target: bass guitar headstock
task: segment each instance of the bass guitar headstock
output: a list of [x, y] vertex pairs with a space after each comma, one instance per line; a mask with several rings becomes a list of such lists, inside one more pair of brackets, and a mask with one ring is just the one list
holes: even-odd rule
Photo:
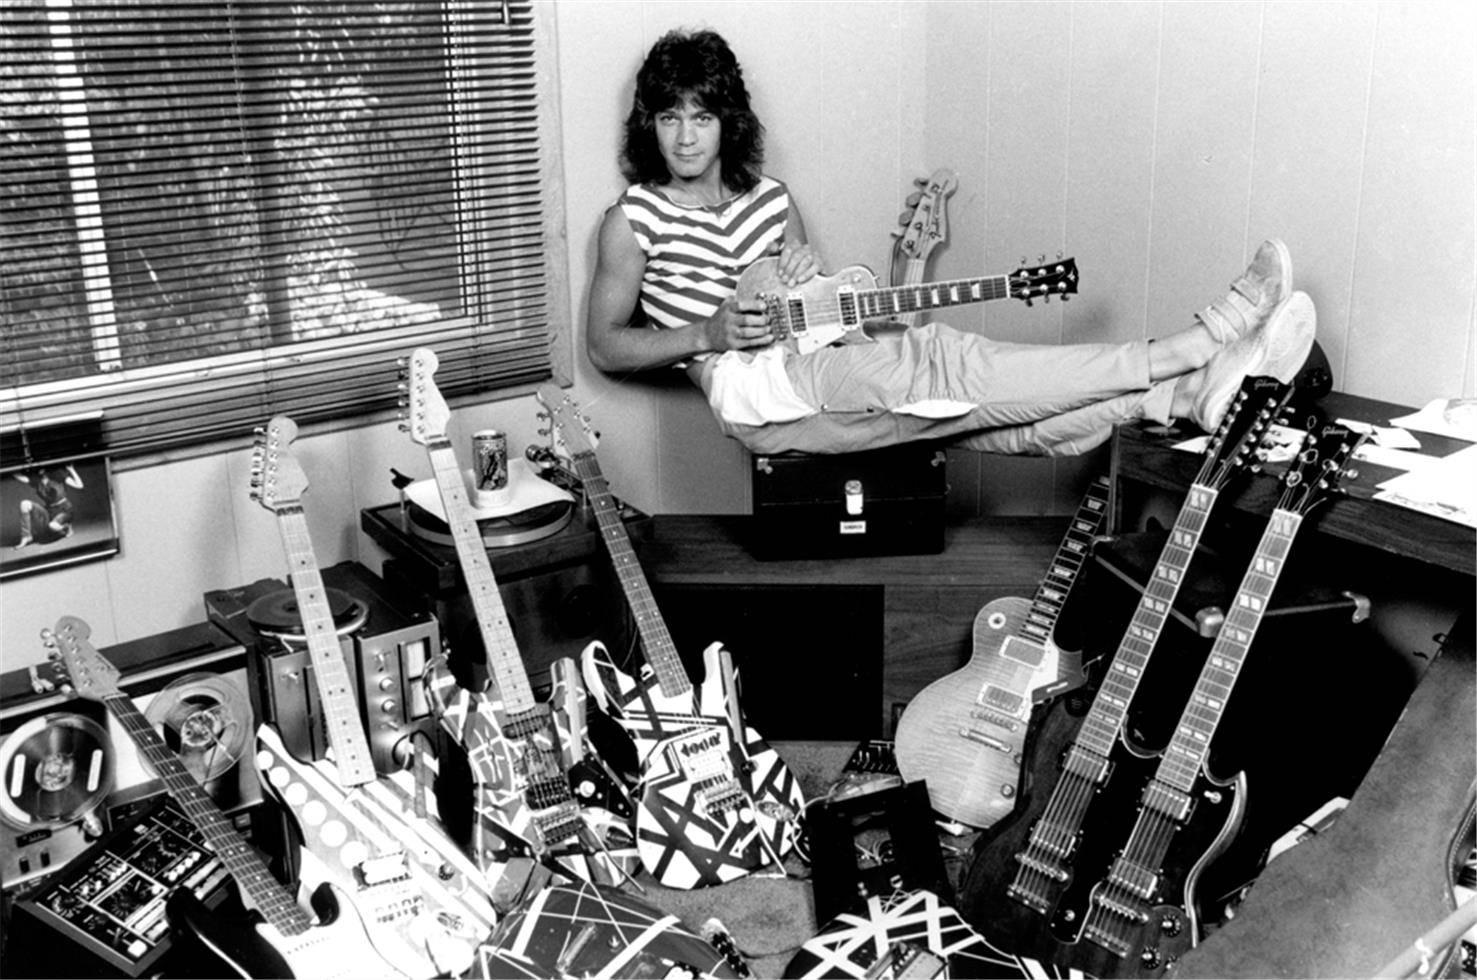
[[925, 261], [934, 248], [947, 239], [947, 199], [957, 187], [957, 176], [951, 169], [937, 169], [926, 181], [918, 181], [920, 189], [909, 196], [907, 203], [912, 207], [900, 216], [899, 248], [906, 258]]

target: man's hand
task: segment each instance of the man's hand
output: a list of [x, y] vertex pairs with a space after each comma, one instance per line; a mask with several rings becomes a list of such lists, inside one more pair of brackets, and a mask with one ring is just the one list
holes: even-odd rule
[[788, 286], [794, 286], [810, 280], [821, 273], [821, 264], [818, 254], [808, 243], [787, 242], [776, 249], [778, 253], [776, 273], [781, 282]]
[[721, 304], [717, 311], [704, 322], [704, 333], [709, 349], [717, 351], [740, 350], [765, 346], [773, 341], [764, 312], [764, 304], [757, 300], [741, 301], [731, 296]]

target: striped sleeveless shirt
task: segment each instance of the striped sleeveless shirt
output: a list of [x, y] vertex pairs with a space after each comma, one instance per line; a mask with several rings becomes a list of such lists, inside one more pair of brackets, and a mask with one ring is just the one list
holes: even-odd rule
[[631, 185], [617, 201], [646, 257], [641, 293], [643, 308], [654, 326], [668, 328], [683, 326], [710, 316], [734, 291], [739, 276], [748, 265], [764, 256], [774, 242], [783, 241], [791, 201], [784, 185], [770, 177], [761, 177], [757, 185], [719, 211], [673, 204], [657, 190], [644, 185]]

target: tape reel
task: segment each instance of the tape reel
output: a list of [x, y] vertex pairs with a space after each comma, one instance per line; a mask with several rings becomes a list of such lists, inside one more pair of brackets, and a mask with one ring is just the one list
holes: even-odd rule
[[0, 763], [3, 767], [4, 788], [0, 795], [0, 817], [18, 829], [58, 828], [82, 818], [96, 809], [113, 788], [115, 757], [106, 729], [85, 715], [63, 711], [40, 715], [23, 723], [0, 742]]
[[182, 676], [172, 681], [157, 693], [148, 704], [145, 714], [150, 723], [161, 732], [166, 745], [177, 754], [187, 771], [199, 782], [208, 788], [234, 769], [246, 751], [254, 730], [254, 720], [247, 695], [227, 678], [207, 671]]

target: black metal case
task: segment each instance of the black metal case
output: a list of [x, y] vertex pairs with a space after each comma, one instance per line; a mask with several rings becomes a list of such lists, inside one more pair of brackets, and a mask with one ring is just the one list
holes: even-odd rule
[[754, 456], [752, 469], [753, 515], [750, 551], [761, 560], [937, 553], [944, 549], [946, 481], [945, 452], [929, 443], [914, 443], [835, 456], [792, 453]]

